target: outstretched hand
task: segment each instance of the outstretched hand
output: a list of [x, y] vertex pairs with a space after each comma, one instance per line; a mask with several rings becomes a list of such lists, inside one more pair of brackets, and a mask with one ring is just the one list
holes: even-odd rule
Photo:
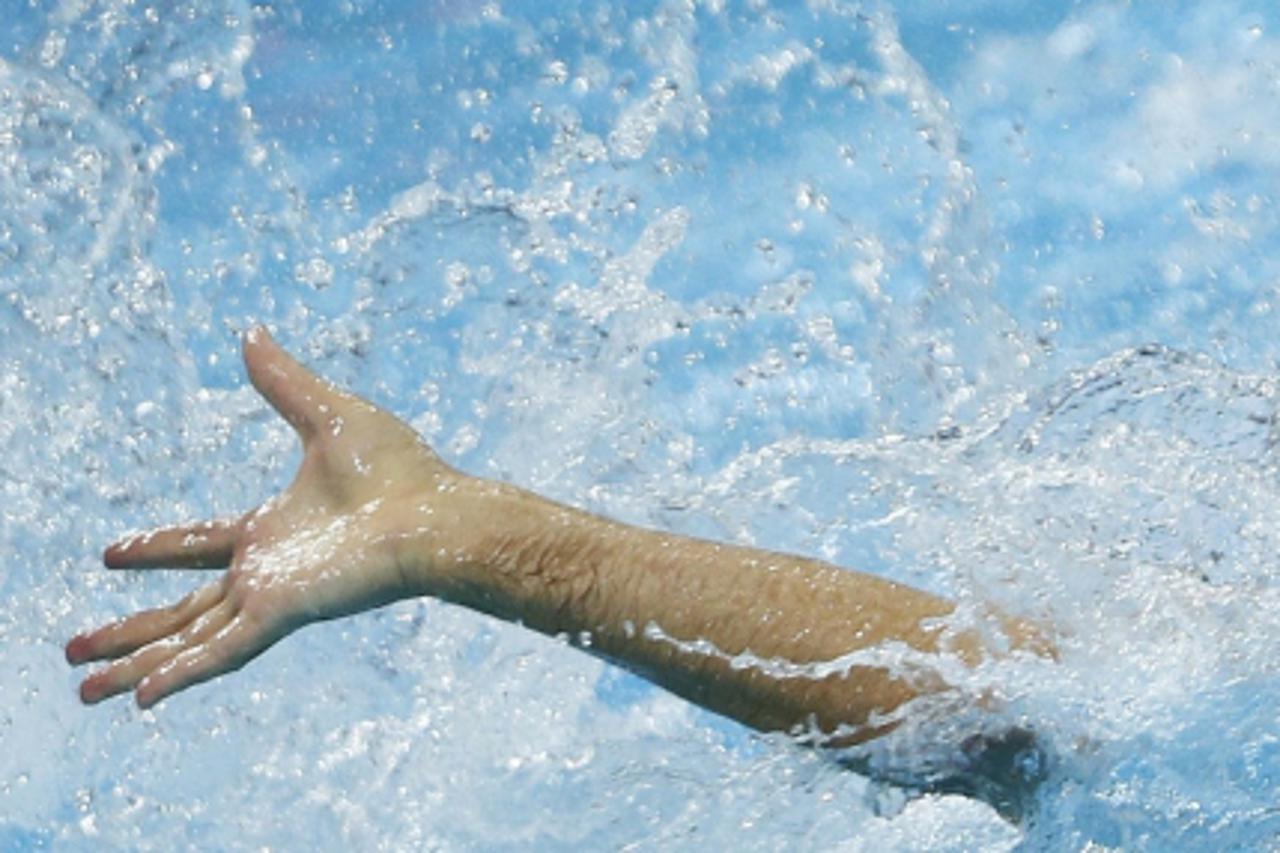
[[402, 544], [408, 530], [429, 535], [445, 554], [463, 525], [456, 512], [434, 512], [441, 498], [465, 478], [445, 465], [404, 422], [368, 403], [335, 388], [292, 359], [262, 328], [255, 328], [243, 338], [244, 359], [252, 384], [297, 431], [305, 452], [296, 479], [284, 492], [239, 518], [182, 525], [135, 536], [108, 547], [103, 558], [108, 568], [153, 568], [228, 569], [222, 576], [169, 607], [143, 611], [71, 639], [65, 650], [70, 663], [111, 660], [82, 683], [79, 696], [88, 704], [135, 688], [138, 705], [146, 709], [174, 692], [241, 666], [284, 636], [307, 622], [350, 614], [420, 592], [405, 565]]
[[[228, 568], [224, 575], [170, 607], [138, 613], [70, 640], [66, 652], [70, 662], [112, 661], [82, 682], [81, 698], [89, 704], [132, 689], [144, 709], [174, 692], [239, 667], [300, 626], [417, 595], [431, 595], [553, 635], [565, 635], [699, 705], [764, 731], [814, 732], [834, 744], [856, 743], [886, 733], [920, 695], [950, 691], [949, 669], [927, 664], [941, 655], [973, 664], [992, 654], [1032, 652], [1053, 657], [1053, 647], [1033, 625], [996, 614], [1012, 649], [989, 648], [974, 631], [946, 637], [939, 626], [956, 610], [954, 602], [888, 580], [798, 556], [690, 538], [627, 525], [567, 507], [509, 485], [469, 477], [446, 466], [405, 423], [364, 401], [339, 391], [295, 362], [260, 328], [245, 336], [243, 356], [253, 385], [297, 431], [305, 450], [299, 472], [285, 492], [238, 519], [185, 525], [136, 536], [107, 548], [104, 562], [112, 568]], [[1018, 806], [997, 788], [955, 788], [988, 799], [1011, 814]], [[903, 671], [885, 665], [882, 647], [911, 664]]]

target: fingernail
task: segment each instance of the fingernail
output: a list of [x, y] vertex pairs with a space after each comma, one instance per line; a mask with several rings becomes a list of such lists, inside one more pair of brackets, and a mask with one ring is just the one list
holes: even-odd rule
[[97, 703], [103, 698], [101, 690], [96, 686], [92, 677], [82, 682], [79, 689], [79, 696], [82, 703], [88, 705], [92, 705]]
[[248, 344], [256, 344], [264, 340], [270, 340], [270, 335], [265, 325], [259, 323], [255, 323], [247, 329], [244, 335], [244, 341]]
[[67, 662], [73, 665], [78, 664], [88, 659], [91, 653], [90, 643], [87, 637], [83, 635], [75, 635], [67, 644], [65, 648], [65, 654]]

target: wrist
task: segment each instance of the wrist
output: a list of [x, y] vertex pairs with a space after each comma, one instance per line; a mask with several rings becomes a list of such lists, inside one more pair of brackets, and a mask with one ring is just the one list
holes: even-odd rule
[[394, 558], [408, 596], [430, 595], [435, 597], [454, 598], [449, 591], [473, 573], [483, 558], [486, 520], [478, 485], [483, 482], [457, 472], [449, 471], [423, 478], [423, 482], [393, 499], [392, 504], [394, 516], [389, 537]]

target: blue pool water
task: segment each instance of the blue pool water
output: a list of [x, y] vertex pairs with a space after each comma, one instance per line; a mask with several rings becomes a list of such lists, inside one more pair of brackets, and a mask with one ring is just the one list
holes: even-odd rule
[[[8, 8], [0, 27], [0, 546], [0, 849], [475, 849], [1274, 849], [1280, 840], [1280, 488], [1276, 313], [1280, 306], [1280, 12], [1270, 3], [971, 2], [343, 2], [35, 0]], [[242, 671], [140, 713], [128, 700], [82, 709], [60, 646], [74, 631], [182, 594], [191, 577], [105, 573], [95, 563], [101, 546], [126, 529], [246, 509], [285, 483], [298, 456], [290, 435], [245, 383], [236, 334], [260, 319], [320, 371], [404, 415], [454, 464], [633, 522], [814, 555], [973, 601], [985, 600], [1054, 626], [1061, 662], [993, 664], [962, 679], [1003, 700], [1003, 716], [1038, 730], [1053, 761], [1030, 820], [1012, 827], [985, 805], [956, 796], [911, 797], [780, 740], [755, 737], [564, 646], [435, 602], [414, 602], [300, 632]], [[872, 762], [910, 762], [965, 727], [960, 722], [885, 740]]]

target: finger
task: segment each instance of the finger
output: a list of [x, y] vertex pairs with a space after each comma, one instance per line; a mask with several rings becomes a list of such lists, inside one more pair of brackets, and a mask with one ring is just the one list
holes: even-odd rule
[[137, 703], [142, 709], [150, 708], [162, 699], [188, 687], [239, 668], [262, 652], [272, 641], [264, 635], [261, 625], [246, 617], [242, 611], [205, 643], [183, 651], [139, 683], [136, 691]]
[[196, 646], [221, 630], [234, 616], [234, 605], [224, 598], [218, 605], [198, 616], [181, 631], [161, 638], [91, 675], [80, 686], [80, 697], [85, 704], [94, 704], [112, 696], [132, 689], [138, 682], [185, 650]]
[[93, 631], [80, 634], [71, 639], [66, 648], [66, 656], [69, 663], [78, 664], [95, 660], [120, 657], [183, 628], [190, 622], [217, 604], [223, 597], [226, 581], [225, 576], [222, 580], [198, 589], [171, 606], [143, 611], [124, 618]]
[[108, 546], [103, 556], [105, 565], [110, 568], [224, 568], [230, 563], [240, 530], [241, 519], [227, 519], [179, 525], [132, 536]]
[[250, 380], [259, 393], [306, 439], [318, 431], [331, 427], [335, 409], [343, 403], [343, 394], [335, 387], [299, 363], [275, 342], [264, 327], [256, 326], [245, 335], [243, 343], [243, 355]]

